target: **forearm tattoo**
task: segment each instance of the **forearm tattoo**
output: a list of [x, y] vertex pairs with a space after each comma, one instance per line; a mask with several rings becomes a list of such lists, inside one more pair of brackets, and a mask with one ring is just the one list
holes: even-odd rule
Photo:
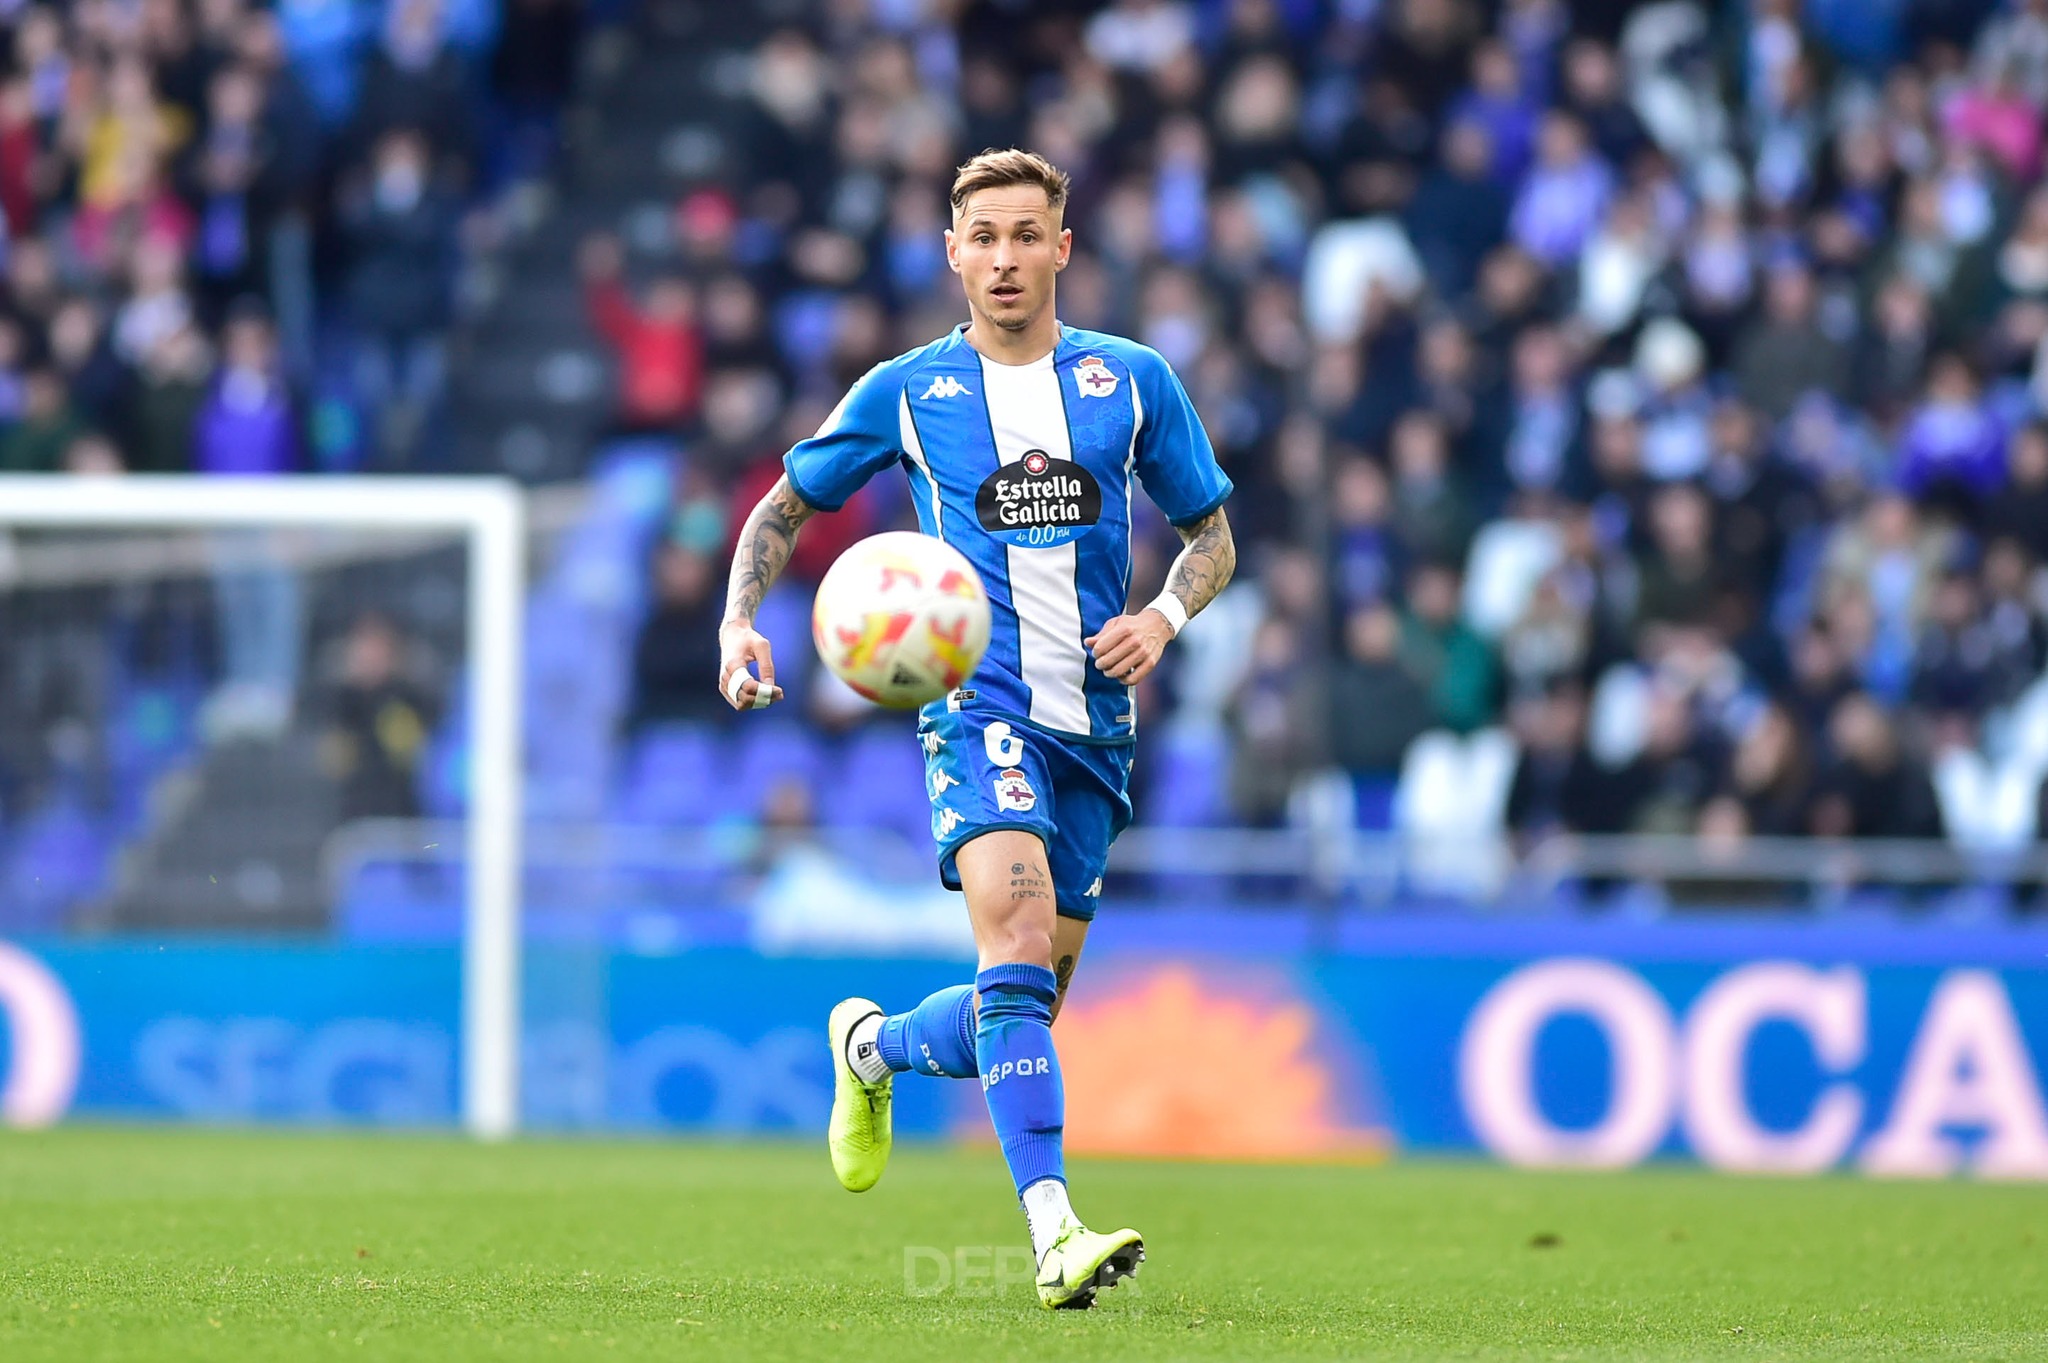
[[799, 528], [816, 510], [798, 496], [785, 475], [755, 507], [741, 529], [730, 575], [726, 619], [751, 622], [760, 604], [790, 558]]
[[1219, 508], [1191, 526], [1178, 528], [1185, 546], [1172, 565], [1166, 588], [1180, 601], [1190, 618], [1208, 605], [1232, 578], [1236, 564], [1234, 539], [1224, 511]]

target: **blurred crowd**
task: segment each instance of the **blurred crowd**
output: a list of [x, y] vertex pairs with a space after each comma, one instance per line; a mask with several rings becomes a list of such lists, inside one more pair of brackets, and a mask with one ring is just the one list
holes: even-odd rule
[[[442, 405], [463, 264], [551, 174], [585, 11], [579, 0], [90, 0], [0, 6], [0, 500], [6, 473], [277, 475], [306, 472], [435, 468], [446, 445]], [[261, 535], [218, 535], [209, 544], [219, 659], [205, 726], [214, 737], [279, 734], [293, 721], [308, 640], [302, 575], [278, 563]], [[105, 662], [85, 623], [42, 620], [28, 600], [0, 639], [0, 682], [19, 742], [38, 745], [56, 719], [83, 709]], [[24, 782], [0, 767], [0, 796]]]
[[[1235, 819], [1284, 821], [1305, 780], [1339, 766], [1380, 809], [1417, 735], [1508, 729], [1519, 753], [1505, 807], [1514, 829], [1974, 837], [1999, 774], [2021, 773], [2034, 830], [2048, 555], [2048, 192], [2040, 183], [2048, 76], [2048, 0], [1136, 0], [957, 4], [844, 0], [757, 44], [720, 166], [681, 198], [662, 279], [629, 291], [614, 242], [593, 240], [582, 261], [593, 322], [620, 348], [622, 428], [683, 435], [689, 468], [658, 577], [664, 601], [640, 646], [638, 720], [719, 715], [709, 677], [721, 563], [738, 516], [774, 475], [776, 460], [868, 366], [956, 325], [963, 307], [941, 251], [951, 168], [983, 146], [1032, 146], [1072, 173], [1075, 252], [1058, 288], [1061, 319], [1142, 339], [1178, 368], [1233, 479], [1242, 579], [1141, 700], [1153, 733], [1222, 734]], [[795, 574], [815, 578], [836, 543], [906, 515], [899, 493], [879, 486], [834, 527], [814, 521]], [[1178, 544], [1152, 524], [1133, 591], [1148, 598]]]
[[[1179, 369], [1234, 480], [1241, 577], [1140, 697], [1150, 734], [1216, 750], [1230, 818], [1259, 826], [1299, 817], [1302, 790], [1340, 772], [1371, 822], [1425, 733], [1514, 736], [1503, 815], [1516, 830], [2031, 838], [2048, 744], [2048, 189], [2042, 186], [2048, 0], [823, 0], [775, 9], [690, 7], [704, 48], [743, 47], [699, 92], [721, 111], [646, 177], [684, 176], [650, 277], [646, 234], [591, 237], [576, 258], [590, 327], [617, 355], [616, 439], [674, 445], [678, 486], [637, 651], [629, 727], [727, 718], [711, 684], [724, 562], [739, 518], [857, 376], [961, 320], [941, 241], [952, 168], [985, 146], [1029, 145], [1072, 172], [1075, 254], [1058, 287], [1061, 318], [1150, 343]], [[430, 465], [465, 268], [522, 194], [551, 178], [581, 34], [639, 11], [555, 0], [86, 0], [0, 8], [0, 280], [0, 470], [265, 472]], [[214, 577], [227, 671], [245, 684], [227, 724], [272, 730], [297, 680], [303, 605], [224, 540]], [[845, 512], [811, 523], [790, 574], [799, 594], [851, 540], [909, 517], [904, 490], [882, 478]], [[1156, 592], [1178, 541], [1160, 520], [1142, 526], [1134, 599]], [[819, 723], [844, 730], [866, 713], [822, 683], [802, 692]]]
[[9, 5], [0, 16], [0, 199], [5, 308], [0, 308], [0, 472], [115, 471], [247, 473], [409, 465], [423, 458], [442, 396], [463, 232], [485, 232], [492, 201], [548, 174], [582, 12], [574, 0], [280, 0], [81, 0]]

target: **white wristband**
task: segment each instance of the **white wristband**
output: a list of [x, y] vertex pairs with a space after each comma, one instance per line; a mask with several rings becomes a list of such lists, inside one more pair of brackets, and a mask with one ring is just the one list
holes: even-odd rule
[[1148, 608], [1158, 611], [1166, 620], [1173, 635], [1177, 637], [1188, 621], [1188, 614], [1185, 607], [1178, 597], [1169, 590], [1163, 592], [1149, 604]]

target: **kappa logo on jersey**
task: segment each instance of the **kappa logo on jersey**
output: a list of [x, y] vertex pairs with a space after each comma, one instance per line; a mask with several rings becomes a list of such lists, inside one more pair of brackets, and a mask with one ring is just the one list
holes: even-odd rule
[[940, 811], [936, 820], [937, 837], [942, 840], [948, 838], [964, 820], [964, 816], [960, 811], [948, 808]]
[[1036, 793], [1024, 772], [1019, 769], [1012, 768], [1000, 772], [993, 784], [998, 807], [1006, 811], [1026, 812], [1034, 808], [1037, 801]]
[[920, 736], [920, 741], [925, 752], [929, 755], [935, 755], [944, 744], [944, 738], [936, 732], [926, 732]]
[[1081, 395], [1087, 397], [1108, 397], [1117, 390], [1120, 380], [1101, 357], [1089, 356], [1079, 361], [1072, 371]]
[[972, 391], [952, 375], [945, 375], [934, 379], [931, 384], [921, 395], [921, 399], [950, 398], [965, 395], [972, 395]]
[[1090, 470], [1074, 460], [1055, 458], [1042, 449], [1032, 449], [1015, 462], [998, 467], [978, 488], [975, 505], [978, 521], [992, 536], [1006, 543], [1026, 547], [1052, 547], [1072, 541], [1097, 524], [1102, 514], [1102, 489]]

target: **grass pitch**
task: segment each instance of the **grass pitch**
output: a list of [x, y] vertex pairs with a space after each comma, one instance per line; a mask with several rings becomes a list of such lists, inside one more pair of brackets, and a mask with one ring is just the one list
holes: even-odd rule
[[1024, 1282], [934, 1291], [939, 1257], [988, 1274], [1023, 1234], [996, 1152], [903, 1148], [881, 1187], [857, 1198], [836, 1188], [821, 1146], [534, 1142], [485, 1149], [446, 1139], [75, 1129], [0, 1137], [0, 1360], [585, 1359], [1078, 1360], [1219, 1359], [2048, 1359], [2048, 1187], [1739, 1180], [1674, 1169], [1615, 1175], [1540, 1175], [1467, 1165], [1407, 1163], [1377, 1169], [1077, 1163], [1076, 1205], [1105, 1227], [1127, 1221], [1145, 1231], [1151, 1253], [1135, 1292], [1120, 1286], [1094, 1313], [1043, 1313]]

